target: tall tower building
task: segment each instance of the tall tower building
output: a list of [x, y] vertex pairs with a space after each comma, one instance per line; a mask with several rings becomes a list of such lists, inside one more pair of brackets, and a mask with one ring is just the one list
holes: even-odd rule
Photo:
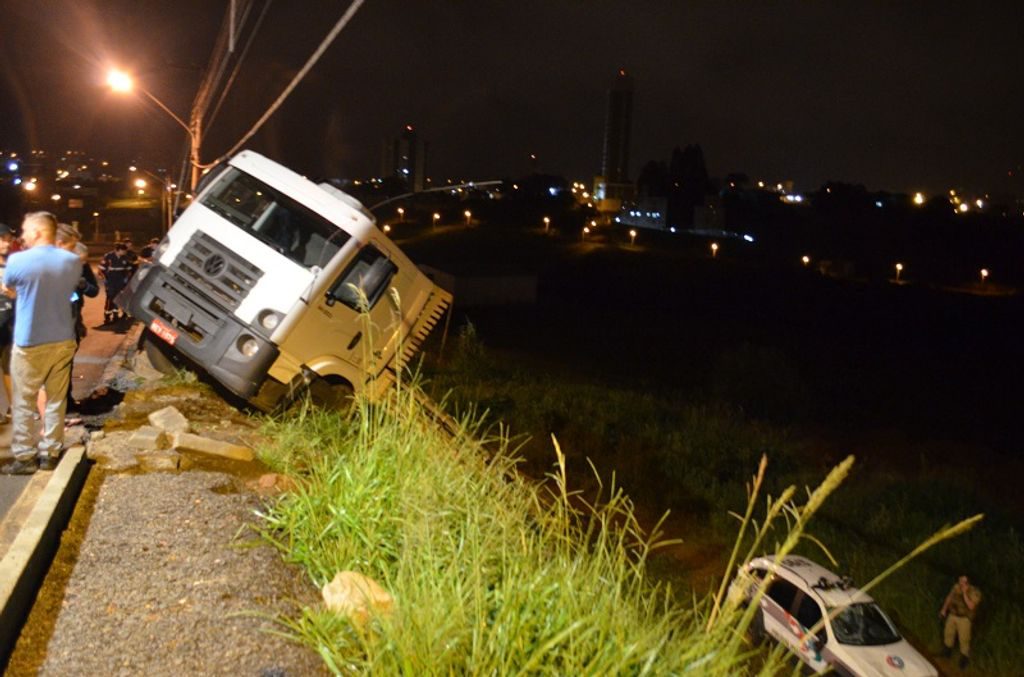
[[421, 191], [424, 185], [427, 145], [417, 135], [412, 125], [406, 125], [398, 137], [384, 141], [382, 156], [382, 176], [396, 176], [405, 180], [413, 191]]
[[609, 184], [628, 183], [630, 138], [633, 97], [633, 78], [620, 68], [609, 92], [604, 138], [601, 173]]
[[599, 210], [607, 220], [622, 208], [623, 202], [632, 200], [635, 192], [634, 186], [629, 179], [629, 158], [633, 97], [633, 80], [624, 69], [620, 69], [609, 91], [602, 158], [601, 175], [594, 178], [593, 192]]

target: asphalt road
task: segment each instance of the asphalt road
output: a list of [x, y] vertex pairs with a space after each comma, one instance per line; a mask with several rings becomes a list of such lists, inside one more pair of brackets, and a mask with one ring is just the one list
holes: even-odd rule
[[[83, 316], [88, 332], [82, 342], [74, 360], [73, 375], [73, 395], [79, 399], [85, 398], [98, 387], [109, 360], [122, 344], [129, 324], [124, 322], [119, 326], [100, 327], [105, 294], [102, 290], [97, 298], [86, 299]], [[0, 475], [0, 523], [21, 494], [28, 482], [28, 477]], [[7, 423], [0, 427], [0, 463], [6, 463], [12, 458], [10, 452], [11, 425]], [[8, 407], [6, 394], [0, 387], [0, 412]]]

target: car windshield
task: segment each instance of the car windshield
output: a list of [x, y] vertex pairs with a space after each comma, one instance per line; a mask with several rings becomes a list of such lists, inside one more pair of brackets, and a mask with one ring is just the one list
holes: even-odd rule
[[830, 613], [832, 626], [836, 639], [840, 643], [850, 645], [882, 645], [894, 643], [900, 641], [901, 636], [884, 612], [874, 603], [856, 603], [842, 608], [838, 613], [834, 610]]
[[324, 266], [350, 237], [347, 233], [319, 215], [280, 192], [235, 168], [231, 168], [218, 178], [217, 183], [202, 197], [202, 204], [233, 224], [257, 238], [280, 253], [304, 267]]

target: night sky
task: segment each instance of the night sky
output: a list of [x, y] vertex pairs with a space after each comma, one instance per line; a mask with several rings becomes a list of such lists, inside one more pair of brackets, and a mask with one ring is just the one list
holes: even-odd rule
[[[667, 160], [674, 145], [701, 144], [712, 176], [738, 170], [768, 180], [792, 179], [805, 191], [832, 179], [866, 184], [871, 189], [944, 191], [950, 188], [1024, 192], [1017, 167], [1024, 162], [1024, 8], [1020, 3], [906, 2], [734, 2], [534, 0], [369, 0], [286, 104], [248, 145], [310, 175], [365, 177], [380, 173], [381, 141], [411, 123], [430, 146], [427, 174], [436, 178], [493, 178], [530, 172], [529, 154], [537, 153], [540, 170], [583, 180], [599, 170], [607, 90], [620, 67], [636, 79], [630, 178], [649, 159]], [[173, 163], [181, 156], [185, 134], [167, 115], [136, 98], [106, 92], [103, 84], [108, 63], [133, 69], [151, 91], [184, 118], [228, 6], [227, 0], [0, 0], [0, 148], [78, 148], [114, 159], [137, 154], [154, 163]], [[214, 160], [251, 126], [321, 41], [350, 3], [274, 1], [234, 85], [203, 143], [203, 160]]]

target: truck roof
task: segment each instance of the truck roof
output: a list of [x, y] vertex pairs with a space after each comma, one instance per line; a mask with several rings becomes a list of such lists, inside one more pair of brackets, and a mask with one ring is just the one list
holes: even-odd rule
[[362, 241], [367, 241], [375, 227], [372, 216], [367, 214], [355, 198], [343, 199], [337, 195], [337, 189], [327, 190], [288, 168], [253, 151], [243, 150], [229, 160], [229, 164], [251, 175], [269, 185], [279, 189]]

